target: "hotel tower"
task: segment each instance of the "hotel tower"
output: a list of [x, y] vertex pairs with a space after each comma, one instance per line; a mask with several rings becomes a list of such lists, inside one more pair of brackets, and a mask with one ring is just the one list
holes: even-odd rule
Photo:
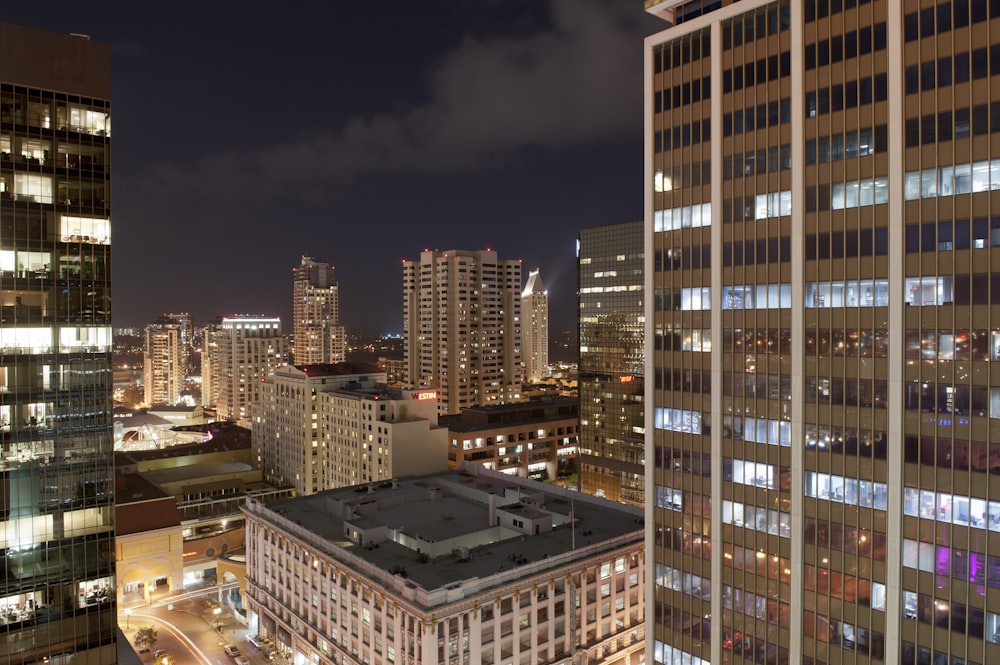
[[649, 662], [691, 665], [746, 662], [803, 665], [851, 663], [1000, 664], [1000, 118], [1000, 14], [1000, 1], [852, 0], [645, 1], [645, 10], [666, 20], [665, 29], [645, 40], [645, 156], [647, 375], [647, 510]]
[[116, 586], [114, 576], [114, 477], [111, 411], [110, 48], [81, 35], [59, 35], [0, 22], [0, 442], [0, 544], [3, 572], [0, 578], [0, 663], [112, 663], [116, 661]]

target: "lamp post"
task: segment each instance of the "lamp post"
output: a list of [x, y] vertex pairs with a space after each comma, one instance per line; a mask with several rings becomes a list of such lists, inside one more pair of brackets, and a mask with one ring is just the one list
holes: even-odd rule
[[217, 607], [213, 610], [216, 620], [216, 627], [217, 631], [220, 631], [220, 618], [221, 608]]
[[125, 609], [126, 621], [126, 629], [129, 630], [130, 628], [130, 617], [132, 612], [132, 608], [127, 608]]

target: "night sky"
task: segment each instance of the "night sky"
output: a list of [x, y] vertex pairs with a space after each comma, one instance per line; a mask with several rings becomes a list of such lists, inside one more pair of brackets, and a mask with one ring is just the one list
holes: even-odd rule
[[644, 14], [640, 0], [423, 0], [419, 2], [315, 0], [144, 3], [55, 1], [5, 3], [0, 20], [58, 32], [84, 33], [113, 47], [113, 309], [115, 326], [143, 325], [163, 312], [189, 311], [197, 323], [231, 313], [277, 314], [291, 331], [291, 271], [303, 254], [335, 265], [341, 289], [341, 318], [351, 333], [402, 332], [401, 259], [418, 259], [421, 249], [496, 249], [501, 259], [522, 258], [524, 275], [538, 266], [550, 294], [550, 330], [575, 329], [575, 244], [579, 229], [642, 218], [642, 38], [666, 25]]

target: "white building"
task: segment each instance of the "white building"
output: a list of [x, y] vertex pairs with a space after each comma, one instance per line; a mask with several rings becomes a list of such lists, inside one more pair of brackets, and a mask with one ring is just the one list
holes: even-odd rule
[[541, 278], [539, 270], [530, 271], [524, 290], [521, 295], [523, 355], [525, 368], [524, 379], [532, 383], [537, 382], [549, 375], [548, 346], [549, 342], [548, 323], [548, 295]]
[[283, 362], [284, 340], [281, 334], [280, 318], [257, 316], [234, 316], [223, 318], [215, 335], [217, 350], [217, 363], [213, 363], [214, 377], [218, 392], [217, 417], [221, 420], [232, 420], [245, 427], [250, 428], [250, 406], [259, 399], [262, 382]]
[[247, 605], [250, 630], [273, 640], [279, 651], [297, 663], [403, 665], [614, 662], [629, 665], [644, 662], [644, 551], [642, 510], [466, 465], [460, 471], [351, 487], [264, 505], [251, 499], [245, 505], [247, 544]]
[[293, 331], [295, 363], [299, 365], [343, 362], [346, 358], [346, 331], [339, 321], [339, 287], [333, 267], [327, 263], [318, 262], [309, 257], [302, 256], [300, 265], [293, 269]]
[[435, 392], [431, 391], [393, 390], [385, 386], [386, 374], [379, 366], [365, 363], [340, 363], [281, 367], [261, 386], [261, 400], [255, 409], [252, 428], [254, 453], [266, 479], [275, 483], [292, 485], [300, 495], [362, 482], [383, 480], [397, 474], [427, 473], [447, 469], [447, 428], [438, 427]]
[[145, 327], [144, 367], [143, 378], [144, 400], [147, 405], [173, 405], [177, 403], [184, 388], [186, 375], [187, 351], [184, 342], [184, 330], [182, 322], [165, 315]]
[[442, 415], [456, 413], [464, 406], [481, 406], [519, 401], [521, 394], [521, 264], [515, 260], [499, 260], [494, 250], [422, 251], [419, 261], [403, 261], [404, 309], [404, 358], [409, 385], [416, 388], [432, 388], [438, 392], [438, 409]]

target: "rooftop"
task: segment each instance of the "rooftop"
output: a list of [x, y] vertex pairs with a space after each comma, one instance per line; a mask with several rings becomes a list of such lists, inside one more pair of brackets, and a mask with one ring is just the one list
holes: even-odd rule
[[331, 364], [319, 364], [297, 365], [295, 367], [310, 377], [333, 376], [342, 376], [368, 374], [379, 374], [384, 373], [384, 369], [377, 364], [362, 362], [342, 362]]
[[460, 469], [431, 475], [338, 489], [267, 504], [248, 502], [245, 511], [270, 523], [355, 570], [429, 608], [550, 570], [643, 540], [643, 510], [488, 470], [476, 465], [464, 465]]

